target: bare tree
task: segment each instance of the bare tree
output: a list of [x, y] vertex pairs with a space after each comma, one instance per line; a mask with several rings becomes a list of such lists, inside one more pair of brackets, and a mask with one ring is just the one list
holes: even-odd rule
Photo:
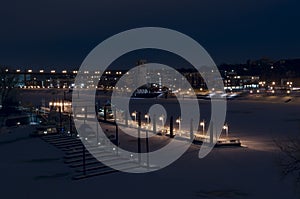
[[276, 144], [284, 155], [281, 159], [280, 162], [280, 166], [282, 170], [282, 176], [285, 177], [290, 176], [294, 177], [295, 182], [296, 184], [297, 192], [299, 192], [300, 190], [300, 139], [299, 137], [297, 138], [291, 138], [284, 140], [278, 141], [280, 140], [275, 141]]

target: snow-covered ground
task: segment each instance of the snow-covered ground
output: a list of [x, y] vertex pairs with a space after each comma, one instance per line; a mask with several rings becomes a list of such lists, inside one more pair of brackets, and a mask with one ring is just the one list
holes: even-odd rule
[[[296, 198], [292, 177], [281, 180], [281, 171], [279, 165], [280, 153], [273, 140], [298, 136], [300, 129], [300, 103], [285, 103], [281, 102], [271, 103], [252, 101], [234, 100], [228, 102], [227, 120], [230, 135], [240, 138], [245, 147], [235, 148], [215, 148], [209, 155], [202, 159], [198, 158], [199, 145], [194, 145], [178, 160], [166, 168], [152, 173], [140, 174], [117, 173], [90, 178], [78, 181], [72, 181], [73, 170], [63, 163], [64, 153], [39, 138], [32, 138], [28, 136], [33, 127], [21, 127], [12, 129], [12, 133], [0, 134], [0, 153], [1, 159], [0, 168], [1, 198], [189, 198], [290, 198]], [[208, 120], [209, 112], [209, 103], [200, 101], [201, 118]]]

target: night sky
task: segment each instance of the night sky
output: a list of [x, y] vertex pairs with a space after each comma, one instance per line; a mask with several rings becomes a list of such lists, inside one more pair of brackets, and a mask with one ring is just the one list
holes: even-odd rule
[[0, 64], [22, 68], [61, 67], [70, 68], [80, 65], [86, 55], [98, 44], [110, 36], [125, 30], [139, 27], [154, 26], [169, 28], [179, 31], [190, 36], [200, 43], [210, 54], [216, 63], [228, 62], [233, 63], [244, 63], [248, 59], [258, 59], [262, 57], [268, 57], [274, 59], [299, 57], [300, 47], [300, 0], [262, 0], [258, 1], [248, 0], [188, 0], [177, 2], [173, 0], [153, 0], [149, 1], [141, 0], [122, 1], [102, 0], [73, 1], [69, 0], [50, 0], [40, 1], [2, 0], [0, 7], [0, 23], [1, 27], [0, 34]]

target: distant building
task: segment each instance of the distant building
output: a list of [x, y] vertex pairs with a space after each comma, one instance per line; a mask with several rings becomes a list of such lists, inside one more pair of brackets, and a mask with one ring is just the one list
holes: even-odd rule
[[255, 89], [259, 88], [259, 79], [261, 79], [257, 76], [241, 76], [236, 74], [238, 73], [234, 72], [227, 72], [225, 77], [223, 81], [224, 81], [224, 87], [225, 91], [231, 91], [248, 90]]

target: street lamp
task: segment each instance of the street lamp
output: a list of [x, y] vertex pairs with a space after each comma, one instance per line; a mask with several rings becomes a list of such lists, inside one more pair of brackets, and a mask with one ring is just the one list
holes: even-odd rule
[[228, 125], [226, 123], [223, 127], [224, 130], [226, 130], [226, 137], [228, 137]]
[[135, 123], [136, 121], [136, 115], [137, 117], [136, 112], [135, 110], [132, 114], [132, 115], [135, 119]]
[[287, 85], [290, 87], [292, 87], [293, 82], [287, 82]]
[[176, 118], [176, 124], [177, 122], [179, 126], [178, 127], [178, 131], [181, 136], [181, 120], [180, 116], [177, 120]]
[[162, 114], [159, 118], [159, 120], [163, 121], [162, 122], [162, 129], [164, 126], [164, 116]]
[[200, 121], [200, 126], [202, 126], [202, 132], [204, 136], [205, 134], [205, 122], [204, 119], [201, 123]]
[[147, 124], [149, 124], [149, 122], [150, 116], [147, 114], [145, 114], [145, 118], [147, 119]]

